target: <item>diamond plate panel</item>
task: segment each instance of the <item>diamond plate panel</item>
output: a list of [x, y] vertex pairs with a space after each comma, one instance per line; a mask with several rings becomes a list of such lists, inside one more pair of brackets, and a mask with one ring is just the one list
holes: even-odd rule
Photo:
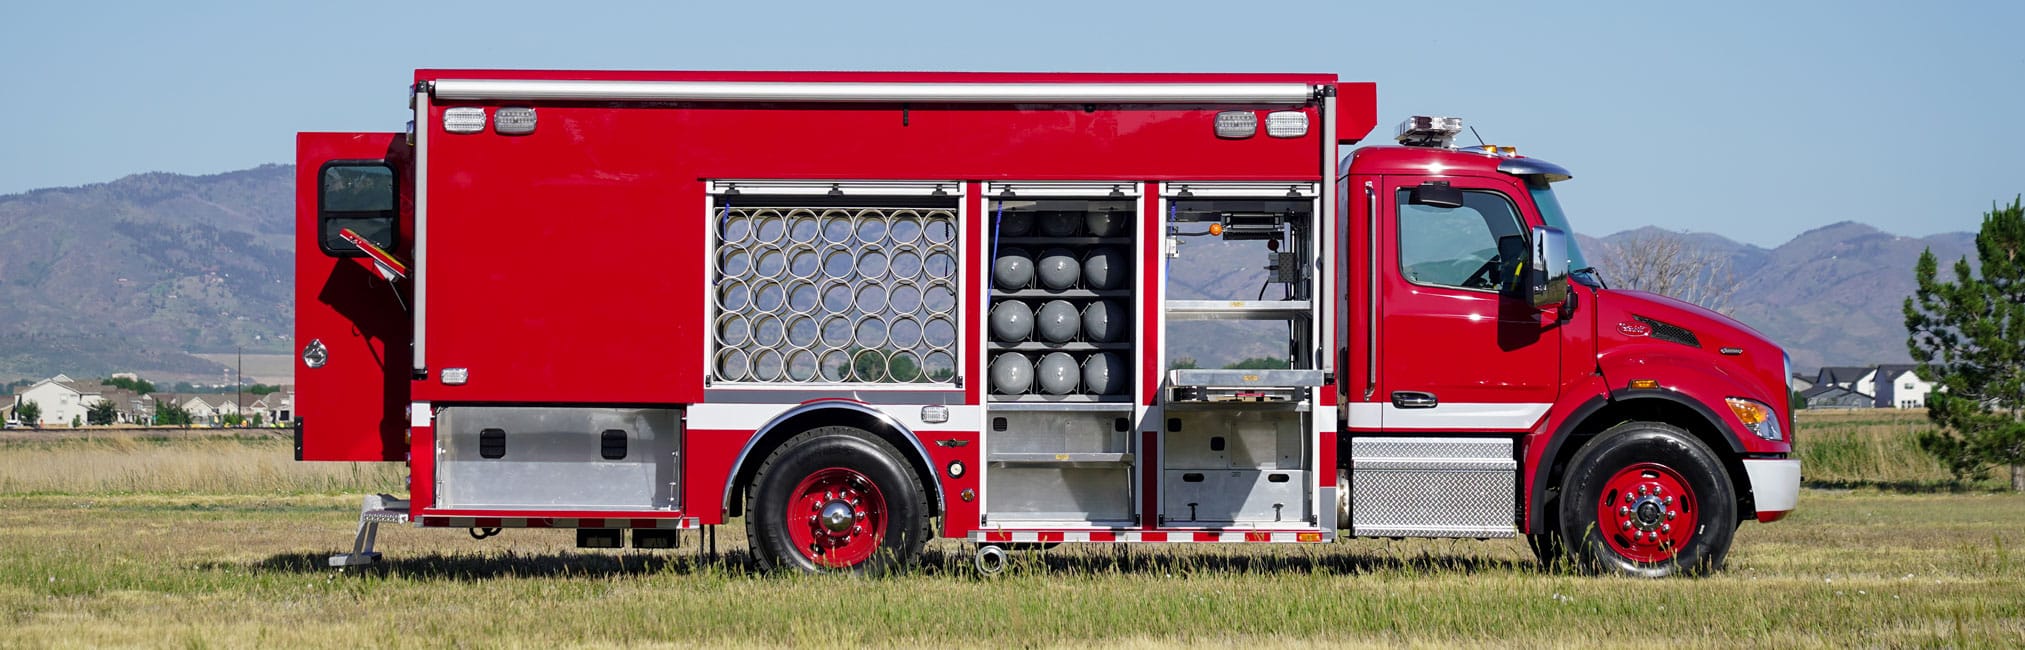
[[1509, 440], [1404, 438], [1361, 438], [1352, 440], [1351, 505], [1351, 529], [1355, 535], [1391, 537], [1507, 537], [1515, 535], [1516, 469]]

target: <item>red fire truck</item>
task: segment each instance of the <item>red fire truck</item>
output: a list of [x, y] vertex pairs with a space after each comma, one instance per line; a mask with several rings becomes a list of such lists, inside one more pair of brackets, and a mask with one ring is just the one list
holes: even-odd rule
[[[413, 81], [407, 133], [305, 133], [298, 135], [298, 459], [406, 463], [409, 495], [368, 497], [354, 548], [332, 564], [370, 563], [378, 523], [473, 529], [574, 528], [582, 547], [670, 548], [685, 532], [742, 519], [760, 565], [812, 572], [884, 572], [907, 566], [931, 537], [966, 539], [984, 572], [1003, 568], [1007, 549], [1059, 543], [1326, 543], [1344, 537], [1527, 537], [1544, 561], [1567, 556], [1582, 570], [1652, 576], [1720, 569], [1739, 521], [1775, 521], [1794, 509], [1799, 481], [1783, 350], [1730, 318], [1656, 295], [1612, 289], [1577, 248], [1552, 187], [1570, 172], [1503, 147], [1455, 145], [1459, 119], [1410, 117], [1392, 144], [1347, 151], [1378, 123], [1375, 87], [1320, 74], [1033, 74], [420, 70]], [[1196, 369], [1191, 357], [1266, 357], [1263, 369]]]

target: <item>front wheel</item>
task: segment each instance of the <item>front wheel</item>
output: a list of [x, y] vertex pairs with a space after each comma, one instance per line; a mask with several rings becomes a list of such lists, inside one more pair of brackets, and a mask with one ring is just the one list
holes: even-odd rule
[[1560, 539], [1569, 540], [1577, 567], [1588, 572], [1657, 577], [1679, 574], [1700, 575], [1721, 569], [1737, 524], [1735, 493], [1730, 478], [1713, 451], [1681, 428], [1654, 422], [1626, 422], [1599, 435], [1577, 454], [1568, 467], [1560, 501]]
[[836, 426], [814, 429], [789, 440], [761, 466], [747, 495], [747, 530], [754, 555], [764, 569], [786, 567], [808, 573], [841, 572], [876, 575], [904, 568], [918, 555], [928, 535], [928, 506], [914, 472], [890, 444], [858, 428]]

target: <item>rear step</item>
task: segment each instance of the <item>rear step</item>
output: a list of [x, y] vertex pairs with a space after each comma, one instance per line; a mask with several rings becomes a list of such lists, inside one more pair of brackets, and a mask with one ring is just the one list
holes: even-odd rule
[[352, 553], [331, 555], [328, 561], [331, 567], [369, 566], [379, 561], [381, 554], [373, 550], [379, 525], [383, 523], [403, 524], [410, 521], [410, 501], [383, 494], [369, 495], [364, 498]]

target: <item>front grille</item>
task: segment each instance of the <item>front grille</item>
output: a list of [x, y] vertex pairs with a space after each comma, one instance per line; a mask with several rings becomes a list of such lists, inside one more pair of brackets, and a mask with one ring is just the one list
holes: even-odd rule
[[1692, 331], [1682, 327], [1647, 317], [1641, 316], [1634, 316], [1637, 320], [1653, 328], [1650, 337], [1693, 347], [1701, 347], [1698, 339]]

